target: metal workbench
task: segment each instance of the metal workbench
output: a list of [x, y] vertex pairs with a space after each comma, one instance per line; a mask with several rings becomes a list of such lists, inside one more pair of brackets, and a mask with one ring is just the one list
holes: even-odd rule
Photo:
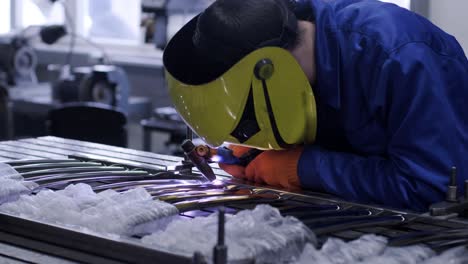
[[[0, 213], [0, 263], [4, 259], [14, 263], [71, 263], [75, 262], [88, 263], [204, 263], [195, 252], [193, 258], [177, 256], [170, 253], [148, 248], [131, 238], [118, 240], [80, 232], [62, 227], [16, 217]], [[268, 189], [282, 196], [283, 200], [268, 202], [273, 206], [278, 208], [282, 214], [295, 216], [312, 229], [322, 241], [329, 237], [336, 237], [346, 240], [356, 239], [364, 234], [373, 233], [385, 236], [391, 239], [416, 232], [436, 230], [443, 232], [454, 230], [468, 229], [468, 219], [459, 216], [433, 217], [427, 214], [423, 215], [399, 210], [394, 210], [373, 205], [359, 204], [341, 200], [325, 194], [306, 192], [295, 192], [269, 188], [264, 186], [256, 186]], [[151, 173], [165, 170], [180, 163], [182, 159], [178, 157], [157, 154], [87, 142], [50, 137], [44, 137], [0, 142], [0, 162], [10, 162], [14, 160], [67, 159], [71, 158], [85, 162], [100, 162], [105, 166], [118, 164], [133, 169], [137, 168]], [[353, 221], [344, 222], [332, 212], [329, 217], [324, 217], [328, 223], [310, 217], [306, 208], [328, 208], [332, 211], [334, 207], [341, 212], [368, 212], [374, 222], [364, 221], [362, 215], [355, 215]], [[217, 167], [213, 166], [215, 173], [230, 183], [254, 187], [251, 184], [234, 180]], [[238, 203], [224, 205], [233, 212], [255, 207], [256, 203]], [[215, 211], [209, 208], [197, 208], [185, 216], [190, 217], [209, 214]], [[468, 237], [452, 242], [444, 240], [444, 249], [468, 243]], [[438, 241], [427, 241], [427, 245], [441, 248]], [[201, 176], [194, 169], [193, 177]]]

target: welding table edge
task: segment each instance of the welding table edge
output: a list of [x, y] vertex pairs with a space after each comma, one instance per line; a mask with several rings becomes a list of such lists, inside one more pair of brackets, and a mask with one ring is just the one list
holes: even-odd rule
[[185, 257], [154, 249], [124, 241], [110, 239], [97, 236], [50, 224], [46, 224], [41, 222], [22, 218], [3, 213], [0, 213], [0, 241], [9, 244], [68, 259], [85, 263], [153, 263], [153, 262], [182, 264], [189, 263], [193, 263], [191, 259]]
[[[365, 205], [348, 201], [345, 201], [336, 197], [329, 195], [307, 191], [293, 191], [276, 188], [269, 186], [264, 186], [248, 182], [240, 181], [234, 178], [230, 178], [227, 182], [250, 187], [258, 187], [282, 193], [287, 196], [289, 194], [294, 197], [294, 201], [305, 202], [304, 203], [320, 201], [325, 203], [330, 202], [334, 204], [338, 204], [344, 208], [354, 207], [355, 206], [359, 207], [372, 208], [372, 209], [386, 211], [395, 214], [401, 214], [413, 219], [421, 219], [425, 218], [431, 222], [436, 221], [433, 217], [425, 217], [417, 213], [388, 208], [377, 205]], [[131, 164], [124, 164], [127, 165], [133, 165], [142, 168], [150, 170], [155, 167], [147, 163], [148, 166], [142, 166], [143, 164], [136, 162], [131, 162]], [[52, 142], [58, 140], [63, 141], [63, 144], [67, 144], [69, 140], [53, 137], [49, 138]], [[88, 158], [93, 158], [97, 160], [106, 160], [98, 155], [84, 155]], [[111, 162], [128, 163], [121, 159], [114, 159], [106, 161]], [[211, 166], [215, 169], [218, 169], [215, 173], [219, 176], [226, 176], [220, 174], [220, 170], [216, 166]], [[76, 144], [87, 141], [70, 140], [71, 143]], [[97, 147], [108, 148], [107, 145], [96, 144]], [[144, 156], [146, 152], [133, 150], [133, 152], [137, 152]], [[170, 157], [176, 164], [175, 160], [179, 160], [179, 158]], [[439, 219], [442, 220], [453, 220], [451, 219]]]

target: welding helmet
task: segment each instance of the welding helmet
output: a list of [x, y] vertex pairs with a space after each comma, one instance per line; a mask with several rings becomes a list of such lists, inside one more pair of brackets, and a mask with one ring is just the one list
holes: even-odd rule
[[268, 40], [230, 65], [210, 65], [197, 50], [192, 39], [197, 35], [197, 24], [200, 14], [187, 23], [170, 41], [164, 52], [163, 59], [170, 96], [176, 109], [186, 123], [204, 140], [213, 147], [226, 143], [249, 146], [264, 149], [284, 149], [296, 145], [314, 142], [316, 133], [316, 106], [312, 89], [304, 72], [296, 60], [286, 48], [281, 46], [284, 36], [289, 31], [297, 30], [297, 19], [288, 8], [282, 34], [276, 39]]

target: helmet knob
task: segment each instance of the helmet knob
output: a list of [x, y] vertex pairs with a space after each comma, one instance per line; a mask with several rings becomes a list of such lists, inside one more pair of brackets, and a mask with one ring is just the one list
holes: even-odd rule
[[274, 67], [273, 62], [269, 59], [262, 59], [256, 63], [254, 70], [254, 73], [257, 79], [261, 80], [265, 80], [270, 79], [274, 72]]

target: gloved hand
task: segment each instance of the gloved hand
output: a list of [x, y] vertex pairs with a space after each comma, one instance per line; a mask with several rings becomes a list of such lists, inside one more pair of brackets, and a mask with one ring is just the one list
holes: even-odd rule
[[[300, 183], [297, 172], [297, 167], [300, 156], [302, 152], [303, 147], [294, 147], [296, 148], [285, 150], [269, 150], [260, 154], [245, 167], [237, 165], [231, 165], [220, 163], [219, 165], [222, 169], [236, 178], [240, 178], [259, 183], [265, 183], [269, 185], [291, 189], [299, 187]], [[248, 151], [251, 148], [239, 146], [230, 146], [235, 156], [239, 157]]]

